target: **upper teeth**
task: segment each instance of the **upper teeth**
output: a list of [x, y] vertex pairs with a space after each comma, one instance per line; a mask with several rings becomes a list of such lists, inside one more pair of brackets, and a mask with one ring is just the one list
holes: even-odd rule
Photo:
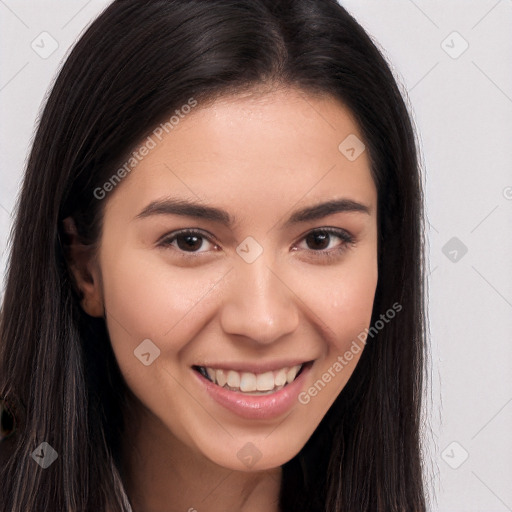
[[211, 381], [222, 387], [226, 387], [245, 392], [266, 391], [277, 390], [292, 382], [296, 377], [302, 366], [303, 365], [298, 365], [288, 368], [288, 367], [275, 371], [269, 371], [264, 373], [258, 374], [250, 372], [241, 372], [230, 370], [215, 369], [206, 367], [204, 369]]

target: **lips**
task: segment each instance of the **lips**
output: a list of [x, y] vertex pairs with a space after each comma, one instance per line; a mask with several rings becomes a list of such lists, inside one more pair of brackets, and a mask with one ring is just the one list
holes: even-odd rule
[[[191, 368], [202, 397], [200, 400], [204, 400], [205, 406], [212, 401], [242, 418], [249, 420], [276, 420], [287, 414], [298, 402], [298, 396], [304, 388], [312, 370], [314, 360], [302, 363], [288, 360], [273, 364], [243, 364], [239, 365], [210, 363], [206, 365], [196, 365]], [[269, 373], [272, 373], [274, 387], [266, 391], [242, 391], [241, 387], [252, 388], [256, 379], [256, 389], [260, 381], [260, 386], [270, 387], [271, 383]], [[292, 382], [288, 383], [288, 372], [296, 373]], [[232, 384], [236, 384], [239, 378], [238, 388], [231, 389], [228, 382], [229, 377]], [[281, 384], [284, 372], [286, 371], [286, 383]], [[223, 381], [223, 373], [226, 381], [223, 386], [218, 385]], [[212, 371], [215, 382], [211, 378]], [[219, 375], [218, 370], [223, 370]]]
[[282, 389], [287, 385], [292, 383], [300, 373], [305, 363], [287, 366], [274, 370], [269, 370], [262, 372], [240, 371], [224, 368], [217, 368], [202, 366], [194, 366], [195, 370], [212, 383], [229, 390], [256, 395], [273, 393]]

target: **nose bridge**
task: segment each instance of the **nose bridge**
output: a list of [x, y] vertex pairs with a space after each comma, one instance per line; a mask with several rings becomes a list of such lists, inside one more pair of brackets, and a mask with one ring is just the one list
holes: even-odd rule
[[264, 252], [256, 260], [250, 263], [241, 258], [236, 262], [236, 266], [231, 276], [223, 303], [221, 318], [222, 327], [226, 333], [244, 336], [262, 344], [270, 343], [295, 330], [298, 324], [298, 311], [293, 292], [285, 285], [279, 275], [279, 271], [274, 270], [273, 259], [269, 253]]

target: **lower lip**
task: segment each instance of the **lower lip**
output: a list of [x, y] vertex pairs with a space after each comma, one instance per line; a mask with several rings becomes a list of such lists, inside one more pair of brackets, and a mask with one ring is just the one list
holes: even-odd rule
[[250, 395], [239, 392], [232, 391], [219, 386], [211, 382], [195, 370], [192, 370], [206, 390], [209, 396], [222, 406], [241, 417], [248, 419], [271, 419], [279, 417], [289, 411], [298, 401], [298, 396], [302, 388], [304, 382], [311, 368], [311, 363], [307, 363], [303, 368], [300, 374], [294, 381], [278, 391], [267, 395]]

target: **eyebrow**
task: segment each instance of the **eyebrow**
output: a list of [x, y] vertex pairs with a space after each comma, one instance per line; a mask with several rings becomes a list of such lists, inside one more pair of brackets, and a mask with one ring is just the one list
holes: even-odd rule
[[[140, 219], [146, 218], [155, 215], [172, 215], [187, 216], [217, 222], [231, 228], [238, 222], [237, 218], [232, 216], [225, 210], [215, 207], [204, 205], [200, 203], [185, 199], [168, 198], [153, 201], [144, 208], [135, 218]], [[360, 212], [370, 215], [370, 208], [366, 205], [350, 199], [343, 198], [324, 202], [295, 211], [286, 222], [284, 226], [289, 226], [303, 222], [321, 219], [329, 215], [342, 212]]]

